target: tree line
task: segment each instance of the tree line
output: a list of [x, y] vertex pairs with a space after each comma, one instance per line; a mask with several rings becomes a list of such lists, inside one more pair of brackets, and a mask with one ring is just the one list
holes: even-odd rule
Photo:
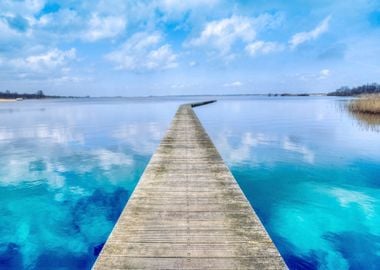
[[[80, 98], [77, 96], [65, 96], [49, 95], [45, 95], [43, 91], [41, 90], [39, 90], [34, 93], [23, 93], [11, 92], [10, 90], [6, 90], [5, 92], [0, 91], [0, 99], [15, 99], [19, 98], [26, 99], [35, 99], [54, 98]], [[84, 96], [87, 98], [89, 98], [89, 96]]]
[[46, 96], [41, 89], [34, 93], [23, 93], [21, 94], [16, 92], [12, 92], [9, 90], [4, 91], [6, 92], [0, 92], [0, 98], [5, 99], [14, 99], [18, 98], [29, 99], [40, 99], [48, 97], [52, 97], [50, 96]]
[[380, 93], [380, 84], [374, 83], [370, 84], [368, 84], [356, 87], [352, 87], [352, 88], [345, 86], [340, 88], [333, 92], [326, 94], [329, 96], [355, 96], [365, 94], [376, 94]]

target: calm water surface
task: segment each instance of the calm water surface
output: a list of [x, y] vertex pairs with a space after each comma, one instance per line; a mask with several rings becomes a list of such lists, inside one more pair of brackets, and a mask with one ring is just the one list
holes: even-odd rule
[[[179, 104], [189, 100], [154, 100], [98, 99], [94, 100], [76, 100], [30, 101], [0, 104], [0, 269], [90, 269], [151, 156], [168, 126]], [[291, 269], [380, 269], [380, 133], [361, 125], [341, 108], [344, 100], [332, 98], [303, 98], [265, 98], [223, 99], [217, 103], [196, 109], [198, 115]]]
[[334, 98], [313, 98], [288, 98], [220, 101], [217, 105], [199, 108], [198, 113], [213, 140], [280, 251], [290, 269], [380, 269], [380, 133], [358, 122], [341, 108], [346, 101]]

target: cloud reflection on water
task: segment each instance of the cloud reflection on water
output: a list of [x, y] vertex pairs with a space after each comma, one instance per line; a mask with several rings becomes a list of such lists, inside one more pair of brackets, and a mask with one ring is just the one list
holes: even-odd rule
[[[378, 133], [358, 127], [346, 112], [339, 109], [340, 99], [332, 98], [259, 98], [221, 101], [217, 105], [198, 110], [200, 118], [228, 165], [286, 261], [290, 269], [377, 269], [380, 262], [380, 231], [379, 226], [380, 200], [379, 185], [380, 165], [380, 142]], [[368, 251], [367, 255], [363, 257], [364, 251]]]
[[95, 259], [131, 193], [176, 109], [177, 102], [166, 104], [145, 103], [141, 104], [127, 101], [111, 103], [107, 100], [98, 100], [86, 102], [80, 100], [28, 102], [0, 105], [7, 108], [0, 110], [0, 198], [0, 268], [15, 269], [55, 269], [59, 268], [72, 269], [90, 269]]

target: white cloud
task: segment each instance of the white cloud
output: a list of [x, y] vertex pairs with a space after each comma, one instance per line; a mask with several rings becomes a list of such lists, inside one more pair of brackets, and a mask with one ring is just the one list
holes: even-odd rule
[[179, 84], [173, 84], [169, 87], [171, 88], [174, 89], [181, 89], [186, 87], [186, 85], [182, 83], [177, 83]]
[[239, 87], [243, 86], [243, 83], [239, 81], [235, 81], [230, 83], [226, 83], [222, 86], [227, 87]]
[[246, 132], [242, 133], [237, 144], [236, 144], [235, 140], [232, 140], [231, 137], [232, 132], [228, 131], [224, 131], [219, 134], [216, 140], [216, 144], [221, 151], [223, 158], [229, 163], [235, 164], [246, 161], [254, 162], [254, 157], [251, 153], [253, 148], [261, 145], [265, 145], [273, 143], [274, 138], [265, 134], [261, 133], [254, 134], [250, 132]]
[[79, 76], [65, 75], [61, 75], [63, 76], [51, 78], [48, 80], [56, 85], [60, 85], [70, 83], [74, 83], [89, 82], [93, 81], [94, 78], [92, 77]]
[[70, 60], [74, 60], [76, 57], [76, 49], [74, 48], [64, 51], [55, 48], [48, 51], [44, 53], [33, 55], [28, 56], [24, 58], [17, 58], [9, 60], [9, 65], [13, 67], [18, 69], [19, 71], [23, 70], [27, 71], [42, 72], [51, 71], [51, 70], [64, 67]]
[[72, 62], [77, 60], [76, 49], [72, 48], [67, 50], [61, 50], [57, 48], [47, 49], [42, 46], [28, 48], [19, 52], [17, 56], [10, 55], [1, 59], [2, 65], [1, 64], [2, 71], [0, 75], [1, 80], [7, 80], [12, 79], [16, 81], [24, 80], [33, 81], [53, 81], [63, 76], [69, 77], [71, 72], [70, 65]]
[[12, 11], [14, 11], [18, 14], [22, 14], [25, 16], [33, 16], [34, 14], [42, 9], [45, 3], [45, 0], [30, 0], [18, 1], [2, 0], [4, 1], [0, 1], [0, 10], [4, 13]]
[[282, 145], [283, 149], [292, 152], [297, 153], [303, 155], [304, 161], [309, 163], [312, 164], [314, 163], [315, 157], [314, 152], [312, 151], [307, 147], [303, 145], [301, 145], [293, 141], [288, 137], [285, 137]]
[[317, 39], [319, 36], [328, 31], [329, 27], [329, 23], [331, 18], [331, 16], [327, 16], [320, 24], [318, 24], [316, 28], [308, 32], [303, 32], [297, 33], [293, 36], [289, 42], [291, 48], [295, 48], [304, 43], [313, 40]]
[[169, 44], [162, 44], [163, 39], [160, 33], [156, 32], [152, 33], [140, 32], [135, 34], [129, 39], [118, 49], [106, 55], [106, 59], [117, 64], [117, 68], [135, 71], [154, 70], [163, 70], [173, 68], [177, 66], [177, 55], [172, 50]]
[[[118, 0], [113, 1], [111, 6], [108, 1], [97, 0], [74, 3], [70, 3], [66, 1], [60, 1], [58, 10], [51, 12], [42, 12], [47, 1], [41, 0], [26, 0], [24, 1], [6, 1], [4, 5], [0, 0], [0, 42], [2, 35], [2, 18], [9, 17], [15, 17], [15, 14], [22, 14], [24, 19], [28, 22], [29, 27], [23, 36], [24, 40], [17, 43], [21, 44], [29, 44], [51, 45], [53, 43], [60, 42], [64, 39], [67, 42], [78, 40], [93, 42], [104, 39], [112, 39], [123, 33], [127, 25], [126, 18], [133, 17], [133, 13], [129, 9], [133, 4]], [[137, 17], [141, 21], [145, 18]]]
[[282, 21], [284, 17], [280, 14], [276, 14], [272, 15], [264, 13], [256, 17], [249, 17], [233, 15], [233, 16], [219, 20], [215, 20], [207, 23], [204, 27], [199, 36], [188, 41], [185, 45], [190, 46], [201, 46], [208, 47], [217, 51], [219, 54], [227, 59], [233, 59], [235, 54], [231, 51], [242, 51], [236, 47], [243, 47], [248, 54], [253, 55], [260, 52], [265, 54], [271, 52], [281, 50], [283, 46], [274, 42], [256, 41], [256, 36], [258, 32], [265, 29], [276, 28]]
[[85, 40], [85, 38], [89, 36], [91, 18], [89, 14], [83, 14], [79, 11], [74, 9], [62, 8], [58, 12], [45, 14], [40, 17], [35, 19], [31, 25], [33, 30], [33, 36], [37, 38], [39, 42], [44, 44], [65, 39], [66, 41], [81, 40]]
[[285, 48], [282, 45], [275, 42], [257, 41], [254, 42], [249, 44], [245, 47], [246, 52], [250, 55], [253, 56], [260, 54], [268, 54], [274, 52], [282, 51]]
[[159, 7], [164, 10], [167, 11], [178, 11], [182, 12], [188, 10], [201, 7], [208, 7], [216, 5], [219, 1], [220, 0], [193, 0], [189, 1], [177, 0], [163, 0], [159, 2]]
[[254, 28], [253, 21], [251, 18], [239, 16], [232, 16], [232, 17], [214, 21], [207, 23], [200, 35], [200, 36], [194, 39], [190, 40], [189, 44], [193, 46], [202, 46], [204, 45], [211, 46], [217, 49], [222, 55], [227, 55], [230, 51], [232, 46], [238, 41], [249, 42], [254, 40], [256, 36], [256, 32]]
[[126, 21], [123, 17], [113, 16], [100, 16], [97, 14], [92, 14], [91, 18], [88, 24], [88, 28], [84, 35], [84, 39], [90, 41], [96, 41], [102, 39], [108, 38], [112, 38], [117, 36], [124, 31], [126, 25]]
[[129, 166], [133, 165], [133, 159], [130, 157], [122, 153], [115, 152], [105, 149], [100, 149], [93, 152], [95, 156], [99, 161], [101, 168], [105, 170], [108, 170], [112, 168], [112, 166]]
[[45, 126], [38, 126], [33, 129], [21, 129], [16, 132], [9, 130], [0, 130], [0, 141], [8, 141], [22, 139], [28, 139], [32, 138], [47, 141], [52, 142], [56, 144], [66, 144], [74, 142], [79, 143], [84, 143], [84, 136], [82, 133], [76, 132], [68, 128], [63, 128], [51, 127], [49, 128]]
[[50, 188], [58, 189], [63, 187], [65, 183], [65, 178], [60, 174], [61, 172], [58, 166], [62, 166], [44, 157], [43, 158], [43, 163], [46, 164], [46, 169], [42, 171], [31, 171], [30, 166], [32, 162], [39, 161], [32, 157], [29, 153], [26, 152], [21, 155], [17, 156], [8, 155], [2, 160], [1, 164], [2, 170], [0, 170], [0, 179], [3, 179], [0, 182], [0, 186], [17, 185], [23, 182], [29, 182], [30, 184], [34, 184], [41, 181], [46, 179], [46, 183], [48, 184]]
[[8, 50], [10, 51], [16, 49], [14, 48], [15, 44], [22, 44], [29, 38], [31, 34], [30, 31], [20, 32], [15, 29], [12, 29], [7, 22], [4, 15], [3, 15], [0, 10], [0, 46], [2, 51], [6, 51]]
[[330, 76], [330, 70], [328, 69], [323, 69], [320, 71], [320, 75], [319, 77], [320, 79], [324, 79]]
[[322, 80], [326, 79], [331, 76], [331, 70], [326, 68], [312, 73], [301, 73], [295, 74], [295, 77], [299, 80], [308, 82], [312, 80], [314, 81], [318, 80]]
[[[154, 151], [165, 132], [163, 125], [159, 125], [154, 122], [149, 122], [147, 123], [135, 123], [123, 126], [116, 130], [113, 135], [114, 138], [128, 144], [134, 151], [145, 154], [152, 154]], [[144, 139], [141, 138], [141, 134], [144, 134]]]
[[150, 52], [149, 53], [147, 58], [148, 60], [146, 66], [150, 69], [164, 69], [173, 68], [177, 66], [176, 60], [176, 56], [172, 51], [170, 45], [166, 44], [157, 49]]
[[329, 193], [335, 197], [339, 202], [342, 208], [343, 207], [348, 207], [352, 204], [356, 204], [362, 208], [366, 213], [369, 216], [373, 214], [374, 214], [374, 207], [375, 203], [376, 203], [374, 198], [362, 192], [355, 191], [341, 188], [331, 188], [329, 187], [325, 192]]

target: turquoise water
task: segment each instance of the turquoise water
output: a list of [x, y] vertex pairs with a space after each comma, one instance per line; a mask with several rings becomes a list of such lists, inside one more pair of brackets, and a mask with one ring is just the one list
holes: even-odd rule
[[[189, 101], [177, 99], [80, 99], [74, 100], [29, 101], [0, 104], [0, 269], [90, 269], [151, 156], [168, 126], [178, 104]], [[195, 109], [202, 122], [291, 269], [380, 269], [380, 133], [360, 124], [342, 109], [345, 100], [333, 98], [222, 98], [218, 103]]]
[[345, 100], [325, 98], [283, 98], [221, 101], [216, 105], [198, 109], [198, 114], [216, 145], [283, 256], [290, 269], [380, 269], [380, 133], [358, 122], [342, 109]]
[[114, 100], [57, 100], [55, 101], [28, 101], [0, 104], [0, 269], [90, 269], [136, 184], [150, 157], [167, 127], [178, 102], [150, 102]]

